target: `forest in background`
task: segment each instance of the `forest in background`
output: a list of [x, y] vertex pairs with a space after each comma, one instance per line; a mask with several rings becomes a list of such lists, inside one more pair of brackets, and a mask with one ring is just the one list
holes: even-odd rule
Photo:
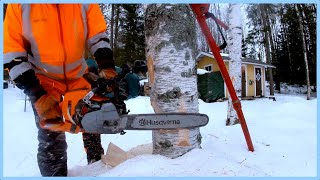
[[[310, 84], [316, 92], [316, 4], [242, 4], [242, 10], [244, 15], [243, 20], [242, 56], [245, 57], [263, 61], [272, 64], [278, 68], [272, 70], [272, 75], [277, 89], [280, 89], [280, 82], [285, 82], [290, 84], [307, 85], [306, 74], [307, 74], [304, 56], [304, 52], [306, 52]], [[145, 60], [144, 21], [144, 4], [99, 4], [109, 25], [108, 31], [115, 54], [115, 58], [118, 65], [128, 62], [132, 63], [136, 60]], [[228, 11], [227, 4], [211, 4], [210, 10], [218, 18], [222, 21], [228, 24]], [[198, 50], [208, 52], [209, 49], [198, 27], [197, 31], [198, 37]], [[223, 42], [213, 21], [208, 20], [212, 32], [218, 44]], [[228, 54], [228, 46], [223, 52]], [[228, 36], [228, 32], [223, 30], [226, 37]], [[270, 74], [267, 73], [267, 79], [270, 80]], [[300, 29], [300, 22], [302, 26], [302, 32]], [[303, 48], [304, 44], [306, 49]]]
[[[242, 4], [243, 21], [242, 56], [244, 57], [251, 58], [272, 64], [277, 67], [267, 74], [267, 80], [275, 82], [276, 91], [280, 89], [280, 82], [292, 84], [304, 85], [309, 83], [312, 91], [316, 91], [316, 8], [316, 4]], [[126, 63], [132, 64], [136, 60], [145, 60], [144, 12], [145, 4], [99, 4], [108, 25], [108, 30], [107, 30], [114, 53], [114, 57], [118, 66], [120, 66]], [[210, 11], [216, 15], [220, 20], [228, 24], [228, 11], [227, 4], [211, 4]], [[197, 38], [198, 50], [208, 52], [209, 50], [204, 38], [201, 33], [199, 27], [197, 27]], [[213, 21], [208, 20], [214, 36], [218, 44], [223, 41], [220, 36]], [[228, 46], [223, 52], [228, 54]], [[228, 36], [228, 32], [223, 30], [226, 37]], [[5, 14], [6, 3], [3, 9]]]

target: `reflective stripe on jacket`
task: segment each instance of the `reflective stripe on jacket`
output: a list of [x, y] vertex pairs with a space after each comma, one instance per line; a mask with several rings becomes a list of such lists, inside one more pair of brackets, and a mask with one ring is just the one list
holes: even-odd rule
[[84, 53], [87, 45], [93, 55], [97, 49], [103, 47], [110, 47], [109, 43], [100, 39], [107, 37], [105, 32], [107, 27], [102, 14], [97, 4], [9, 4], [7, 8], [4, 24], [4, 64], [9, 63], [16, 58], [23, 56], [28, 57], [29, 62], [24, 62], [14, 67], [10, 71], [10, 75], [13, 79], [32, 67], [36, 72], [57, 80], [72, 80], [81, 77], [87, 70], [87, 65], [84, 58]]

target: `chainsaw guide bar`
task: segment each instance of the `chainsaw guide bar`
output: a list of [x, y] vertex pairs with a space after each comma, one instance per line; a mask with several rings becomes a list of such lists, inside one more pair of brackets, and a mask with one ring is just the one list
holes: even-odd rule
[[81, 124], [84, 130], [89, 133], [106, 134], [114, 134], [123, 132], [123, 130], [155, 130], [166, 129], [195, 128], [199, 127], [204, 126], [208, 123], [209, 119], [207, 115], [198, 113], [171, 113], [149, 114], [140, 114], [124, 115], [120, 116], [117, 112], [116, 107], [111, 103], [106, 103], [102, 105], [101, 110], [90, 112], [85, 114], [81, 121]]

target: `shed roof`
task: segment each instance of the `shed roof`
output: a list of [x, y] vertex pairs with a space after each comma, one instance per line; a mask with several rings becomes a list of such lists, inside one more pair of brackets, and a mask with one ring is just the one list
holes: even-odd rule
[[[249, 64], [258, 65], [266, 67], [277, 68], [274, 65], [270, 64], [257, 60], [249, 58], [243, 58], [242, 56], [242, 63], [245, 64]], [[206, 56], [209, 57], [214, 58], [213, 54], [212, 53], [204, 52], [200, 52], [196, 57], [196, 61], [200, 61], [201, 58]], [[230, 59], [229, 54], [221, 53], [220, 53], [224, 61], [229, 61]]]

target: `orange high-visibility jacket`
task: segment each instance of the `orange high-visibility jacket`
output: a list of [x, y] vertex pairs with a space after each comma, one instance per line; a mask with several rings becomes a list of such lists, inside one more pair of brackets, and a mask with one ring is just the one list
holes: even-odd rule
[[28, 61], [15, 66], [10, 71], [10, 75], [13, 80], [24, 72], [30, 69], [34, 69], [36, 73], [42, 74], [56, 80], [72, 80], [80, 78], [87, 70], [87, 65], [84, 58], [85, 47], [87, 47], [93, 55], [97, 49], [105, 47], [110, 48], [110, 45], [101, 39], [107, 38], [106, 31], [107, 26], [103, 16], [97, 4], [9, 4], [7, 8], [4, 24], [4, 64], [9, 63], [18, 57], [28, 57]]

